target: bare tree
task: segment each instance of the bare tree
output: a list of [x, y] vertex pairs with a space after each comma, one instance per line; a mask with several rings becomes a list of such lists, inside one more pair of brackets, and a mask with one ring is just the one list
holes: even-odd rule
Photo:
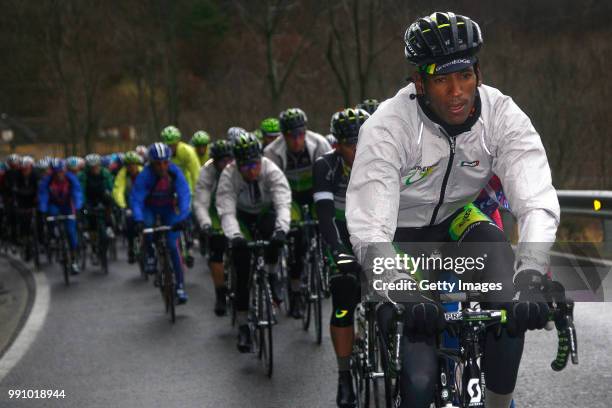
[[374, 64], [378, 57], [392, 45], [398, 42], [399, 38], [396, 34], [389, 37], [377, 45], [383, 19], [385, 3], [379, 0], [345, 0], [332, 2], [328, 0], [327, 10], [330, 29], [327, 42], [326, 59], [332, 70], [343, 95], [345, 107], [351, 105], [354, 95], [353, 86], [357, 85], [356, 97], [358, 101], [371, 97], [370, 90], [370, 84], [372, 80]]
[[[240, 16], [250, 31], [261, 37], [265, 43], [266, 76], [270, 93], [272, 108], [277, 112], [280, 108], [281, 98], [291, 75], [304, 52], [312, 43], [312, 38], [318, 23], [318, 17], [324, 11], [315, 1], [312, 5], [312, 10], [307, 10], [308, 2], [301, 2], [285, 0], [267, 0], [263, 3], [244, 0], [235, 0], [234, 3], [239, 12]], [[277, 49], [276, 37], [289, 33], [289, 17], [300, 22], [298, 26], [305, 29], [293, 34], [298, 40], [291, 45], [292, 50], [287, 58], [282, 58], [281, 53]]]

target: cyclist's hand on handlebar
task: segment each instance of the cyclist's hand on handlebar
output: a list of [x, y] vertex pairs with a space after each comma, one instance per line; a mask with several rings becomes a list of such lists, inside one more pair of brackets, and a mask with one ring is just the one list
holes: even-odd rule
[[234, 236], [231, 240], [231, 247], [234, 249], [242, 249], [247, 247], [247, 245], [248, 241], [243, 237], [240, 235], [236, 235], [238, 236]]
[[433, 336], [443, 331], [447, 325], [444, 316], [445, 310], [441, 304], [430, 298], [420, 291], [416, 289], [415, 290], [389, 291], [388, 294], [390, 300], [400, 303], [404, 306], [404, 317], [405, 327], [409, 332], [419, 335]]
[[283, 230], [278, 229], [280, 230], [275, 230], [271, 238], [271, 241], [275, 247], [280, 247], [286, 243], [286, 236]]
[[178, 222], [177, 222], [172, 225], [172, 230], [175, 231], [179, 231], [187, 228], [188, 223], [187, 220], [183, 220]]
[[344, 275], [348, 274], [352, 274], [358, 276], [361, 271], [361, 267], [357, 261], [356, 257], [351, 254], [347, 253], [339, 252], [341, 253], [334, 253], [334, 261], [337, 266], [340, 273]]
[[507, 320], [506, 327], [509, 335], [514, 336], [522, 335], [525, 331], [544, 328], [548, 320], [550, 309], [545, 297], [547, 285], [547, 278], [539, 272], [534, 270], [524, 270], [517, 274], [514, 280], [516, 302], [510, 302], [502, 306], [507, 310]]
[[443, 331], [446, 326], [443, 306], [424, 296], [423, 295], [420, 302], [405, 303], [404, 320], [406, 324], [406, 329], [414, 333], [429, 336], [435, 335]]
[[205, 225], [201, 225], [200, 230], [201, 228], [201, 233], [206, 236], [208, 236], [212, 235], [212, 226], [209, 224], [203, 224]]

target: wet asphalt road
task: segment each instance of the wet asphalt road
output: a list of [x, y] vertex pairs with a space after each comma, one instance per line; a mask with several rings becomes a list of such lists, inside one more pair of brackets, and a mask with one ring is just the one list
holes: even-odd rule
[[[327, 328], [321, 346], [315, 345], [313, 332], [304, 333], [298, 321], [282, 317], [274, 332], [275, 371], [272, 379], [268, 379], [255, 356], [238, 354], [235, 344], [235, 332], [227, 318], [218, 318], [212, 312], [214, 297], [211, 280], [203, 259], [198, 256], [195, 267], [185, 274], [190, 302], [178, 308], [176, 324], [172, 325], [165, 314], [159, 292], [140, 278], [136, 267], [125, 263], [125, 253], [120, 253], [120, 260], [112, 264], [110, 275], [105, 276], [93, 266], [76, 278], [70, 287], [64, 286], [59, 268], [50, 265], [43, 269], [49, 283], [51, 296], [49, 311], [43, 327], [24, 357], [0, 383], [0, 407], [331, 407], [335, 406], [336, 371], [335, 359]], [[576, 306], [576, 324], [579, 336], [580, 366], [570, 366], [561, 373], [552, 372], [549, 365], [556, 353], [556, 331], [529, 333], [516, 391], [517, 407], [608, 407], [612, 380], [612, 354], [610, 350], [612, 335], [612, 304], [583, 304]], [[66, 398], [58, 400], [8, 400], [8, 389], [65, 389]], [[330, 301], [325, 301], [324, 322], [329, 318]]]

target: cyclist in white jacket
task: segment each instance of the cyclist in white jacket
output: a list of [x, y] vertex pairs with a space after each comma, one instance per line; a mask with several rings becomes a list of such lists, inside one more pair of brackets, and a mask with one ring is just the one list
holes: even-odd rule
[[278, 259], [278, 248], [284, 244], [289, 227], [290, 221], [291, 192], [285, 175], [273, 162], [262, 156], [261, 145], [255, 135], [243, 131], [235, 138], [234, 151], [235, 162], [228, 165], [221, 174], [217, 189], [216, 204], [223, 231], [229, 240], [232, 251], [232, 259], [237, 278], [235, 305], [237, 312], [236, 319], [239, 327], [238, 340], [238, 348], [240, 352], [248, 352], [252, 344], [247, 318], [249, 295], [249, 273], [251, 255], [246, 243], [256, 235], [261, 239], [268, 239], [273, 243], [265, 252], [265, 260], [272, 282], [273, 298], [278, 304], [280, 300], [275, 289], [277, 285], [276, 266]]
[[[307, 129], [308, 120], [306, 115], [300, 108], [290, 108], [280, 113], [279, 118], [280, 128], [283, 136], [278, 138], [267, 146], [264, 151], [265, 156], [276, 164], [285, 173], [291, 188], [292, 198], [291, 221], [301, 221], [303, 217], [302, 207], [306, 205], [312, 210], [313, 202], [313, 167], [315, 160], [332, 149], [324, 137]], [[301, 277], [303, 269], [303, 260], [306, 250], [302, 228], [292, 228], [289, 238], [293, 243], [292, 247], [293, 251], [292, 261], [288, 268], [291, 281], [290, 306], [290, 315], [295, 318], [301, 318], [302, 312], [302, 307], [299, 294]]]
[[226, 290], [224, 282], [223, 256], [227, 245], [227, 238], [224, 236], [215, 203], [217, 186], [221, 172], [233, 159], [233, 145], [225, 140], [217, 140], [210, 145], [210, 158], [201, 169], [194, 193], [193, 203], [194, 211], [200, 230], [200, 240], [208, 244], [209, 258], [209, 266], [215, 288], [216, 299], [214, 311], [217, 316], [223, 316], [226, 312]]
[[[479, 26], [468, 17], [439, 12], [417, 20], [405, 33], [405, 55], [416, 67], [413, 82], [382, 104], [361, 129], [359, 142], [347, 193], [346, 216], [353, 249], [365, 270], [372, 269], [372, 258], [382, 256], [395, 256], [391, 243], [446, 242], [450, 250], [464, 256], [483, 256], [469, 243], [482, 243], [488, 255], [482, 277], [503, 284], [503, 297], [491, 300], [508, 311], [508, 322], [500, 337], [488, 334], [484, 361], [487, 389], [487, 406], [507, 408], [512, 398], [526, 330], [542, 328], [546, 323], [548, 308], [542, 295], [547, 262], [546, 251], [554, 240], [560, 216], [559, 206], [545, 151], [539, 136], [527, 116], [510, 98], [494, 88], [482, 85], [477, 53], [483, 43]], [[433, 398], [436, 376], [435, 335], [444, 328], [443, 311], [428, 294], [412, 294], [407, 304], [404, 371], [401, 387], [402, 407], [428, 407]], [[518, 218], [520, 243], [514, 271], [514, 253], [500, 229], [471, 204], [493, 174], [499, 175], [514, 215]], [[390, 282], [414, 276], [391, 270], [384, 273], [383, 280]], [[405, 300], [399, 292], [385, 292], [391, 300]], [[513, 296], [521, 302], [511, 304]], [[525, 301], [526, 292], [533, 296]]]

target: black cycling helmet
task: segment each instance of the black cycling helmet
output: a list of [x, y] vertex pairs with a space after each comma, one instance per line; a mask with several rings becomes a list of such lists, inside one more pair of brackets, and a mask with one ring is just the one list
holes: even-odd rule
[[339, 143], [356, 144], [358, 140], [359, 130], [361, 126], [370, 116], [364, 109], [358, 109], [349, 108], [335, 113], [332, 117], [330, 125], [330, 132], [337, 138]]
[[410, 25], [404, 36], [406, 58], [421, 70], [430, 74], [438, 74], [454, 72], [474, 64], [477, 60], [475, 56], [480, 49], [483, 43], [482, 35], [479, 25], [466, 16], [458, 15], [451, 12], [435, 12], [429, 16], [420, 18]]
[[233, 147], [232, 143], [226, 140], [218, 140], [213, 142], [210, 146], [210, 157], [215, 160], [225, 157], [233, 157]]
[[379, 104], [378, 100], [374, 99], [366, 99], [360, 103], [356, 105], [355, 109], [362, 109], [369, 113], [371, 115], [378, 109], [379, 105]]
[[306, 114], [301, 109], [297, 108], [290, 108], [280, 113], [279, 118], [280, 128], [283, 133], [294, 129], [302, 127], [306, 127], [308, 120]]
[[234, 156], [238, 163], [243, 163], [251, 160], [255, 160], [261, 158], [262, 154], [261, 144], [255, 135], [251, 133], [245, 131], [238, 134], [234, 142], [233, 148]]

